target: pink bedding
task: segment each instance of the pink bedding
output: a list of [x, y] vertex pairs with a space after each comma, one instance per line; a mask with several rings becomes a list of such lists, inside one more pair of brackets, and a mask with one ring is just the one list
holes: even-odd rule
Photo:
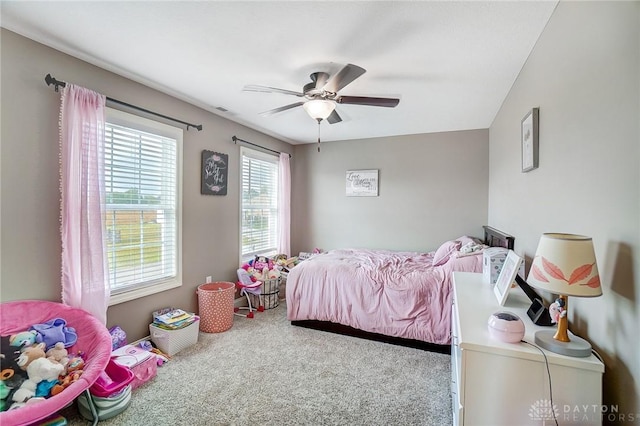
[[453, 271], [481, 272], [482, 268], [482, 253], [461, 257], [452, 256], [445, 264], [433, 267], [434, 253], [396, 252], [383, 250], [343, 249], [329, 251], [302, 262], [289, 272], [286, 286], [287, 316], [289, 320], [311, 320], [328, 321], [353, 327], [364, 331], [444, 345], [450, 343], [451, 293], [451, 279]]
[[58, 411], [74, 401], [76, 397], [93, 384], [100, 374], [105, 368], [111, 356], [111, 337], [105, 326], [99, 321], [84, 310], [70, 307], [59, 303], [35, 300], [21, 301], [0, 303], [0, 335], [4, 336], [27, 330], [31, 325], [45, 322], [54, 318], [61, 318], [65, 320], [68, 326], [75, 328], [77, 335], [77, 343], [67, 350], [71, 353], [76, 353], [81, 351], [85, 353], [85, 366], [83, 372], [78, 381], [72, 384], [59, 394], [43, 401], [12, 410], [0, 412], [0, 425], [5, 426], [30, 424], [46, 417]]

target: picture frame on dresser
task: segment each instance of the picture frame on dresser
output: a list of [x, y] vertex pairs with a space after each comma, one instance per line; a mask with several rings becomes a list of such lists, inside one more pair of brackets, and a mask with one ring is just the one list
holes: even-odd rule
[[508, 293], [518, 273], [518, 270], [523, 259], [512, 250], [509, 250], [503, 266], [497, 279], [494, 289], [494, 293], [499, 304], [503, 307], [508, 295]]

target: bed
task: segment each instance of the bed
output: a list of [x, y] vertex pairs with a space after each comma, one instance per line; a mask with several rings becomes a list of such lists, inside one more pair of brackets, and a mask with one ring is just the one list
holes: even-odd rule
[[60, 393], [41, 402], [8, 411], [0, 412], [0, 424], [4, 426], [27, 425], [40, 421], [53, 414], [70, 404], [93, 384], [104, 370], [111, 356], [112, 342], [110, 332], [97, 319], [84, 310], [68, 306], [60, 303], [38, 300], [26, 300], [22, 301], [5, 302], [0, 305], [0, 315], [2, 319], [0, 327], [0, 335], [5, 336], [26, 330], [33, 324], [43, 323], [54, 318], [63, 318], [68, 326], [74, 328], [77, 335], [77, 342], [69, 348], [68, 353], [84, 352], [85, 362], [83, 371], [79, 379], [70, 385]]
[[286, 289], [287, 318], [292, 325], [329, 331], [444, 353], [450, 353], [451, 281], [453, 271], [482, 272], [482, 252], [487, 246], [513, 249], [514, 237], [488, 226], [484, 226], [484, 240], [463, 236], [444, 242], [435, 251], [426, 253], [357, 249], [339, 249], [320, 254], [302, 262], [288, 273]]

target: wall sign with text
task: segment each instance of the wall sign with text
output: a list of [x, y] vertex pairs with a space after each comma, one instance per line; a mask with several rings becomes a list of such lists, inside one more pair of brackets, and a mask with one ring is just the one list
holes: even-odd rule
[[228, 164], [228, 155], [211, 151], [203, 150], [202, 153], [202, 171], [201, 194], [208, 195], [227, 195]]
[[378, 196], [378, 169], [373, 170], [351, 170], [346, 172], [346, 196]]

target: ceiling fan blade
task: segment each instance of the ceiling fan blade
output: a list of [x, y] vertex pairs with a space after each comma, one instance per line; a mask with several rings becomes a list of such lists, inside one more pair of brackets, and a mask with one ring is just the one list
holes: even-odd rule
[[302, 102], [298, 102], [280, 107], [270, 110], [259, 113], [263, 116], [268, 116], [281, 112], [300, 106], [304, 104], [304, 102], [300, 101]]
[[279, 93], [301, 97], [305, 95], [302, 93], [289, 90], [265, 86], [255, 85], [247, 85], [243, 87], [243, 91], [249, 91], [269, 93]]
[[347, 64], [337, 73], [330, 78], [323, 88], [324, 90], [329, 92], [336, 93], [359, 77], [366, 72], [366, 70], [356, 65], [351, 64]]
[[349, 104], [370, 106], [385, 107], [396, 107], [399, 103], [400, 99], [396, 98], [367, 97], [359, 96], [340, 96], [336, 98], [336, 102], [342, 104]]
[[328, 116], [327, 120], [330, 124], [334, 124], [338, 123], [342, 121], [342, 119], [338, 113], [337, 110], [334, 109], [330, 115]]

